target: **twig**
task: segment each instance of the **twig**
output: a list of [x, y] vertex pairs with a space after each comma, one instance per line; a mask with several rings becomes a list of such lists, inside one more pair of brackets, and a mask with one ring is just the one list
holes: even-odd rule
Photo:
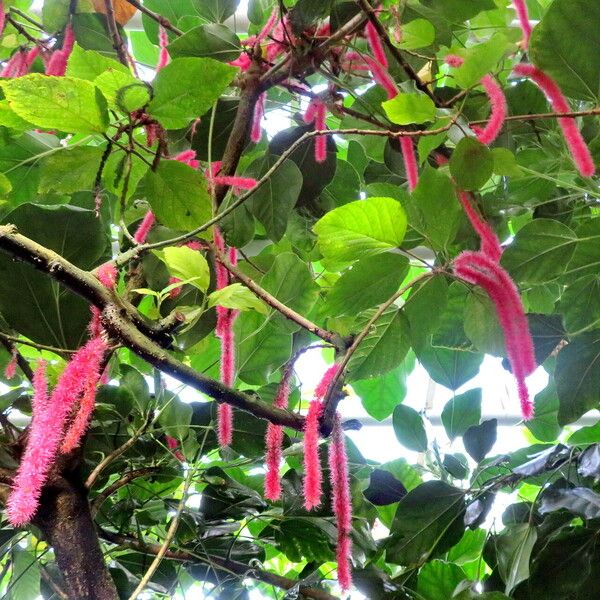
[[[530, 114], [507, 116], [504, 121], [523, 121], [547, 119], [575, 117], [583, 116], [600, 115], [600, 106], [592, 109], [579, 111], [575, 111], [564, 113], [544, 113]], [[487, 123], [487, 119], [485, 120], [470, 121], [469, 124], [473, 124], [475, 125]]]
[[217, 251], [213, 248], [217, 259], [225, 268], [248, 288], [258, 297], [271, 307], [279, 312], [288, 319], [294, 322], [323, 340], [339, 348], [344, 347], [344, 341], [338, 334], [331, 332], [320, 327], [281, 302], [230, 262], [225, 255]]
[[40, 573], [43, 578], [46, 582], [52, 589], [55, 594], [62, 600], [69, 600], [68, 595], [64, 591], [52, 577], [45, 566], [45, 565], [38, 562]]
[[0, 331], [0, 337], [12, 343], [25, 345], [36, 349], [41, 351], [44, 350], [52, 352], [56, 354], [71, 354], [76, 352], [76, 350], [61, 348], [56, 347], [38, 343], [15, 336], [10, 335]]
[[18, 15], [39, 29], [40, 31], [45, 32], [43, 24], [30, 16], [26, 13], [13, 6], [14, 7], [10, 7], [9, 11]]
[[18, 350], [13, 342], [4, 338], [5, 337], [0, 337], [0, 344], [2, 344], [10, 354], [14, 355], [17, 361], [19, 367], [27, 379], [31, 382], [33, 381], [33, 372], [28, 362], [21, 354]]
[[173, 25], [168, 19], [161, 15], [152, 11], [146, 7], [136, 0], [126, 0], [128, 3], [136, 8], [141, 12], [175, 34], [175, 35], [179, 36], [183, 35], [183, 32]]
[[127, 67], [129, 67], [129, 63], [127, 51], [125, 47], [124, 42], [119, 32], [115, 16], [112, 0], [104, 0], [106, 12], [108, 30], [113, 40], [113, 46], [121, 63]]

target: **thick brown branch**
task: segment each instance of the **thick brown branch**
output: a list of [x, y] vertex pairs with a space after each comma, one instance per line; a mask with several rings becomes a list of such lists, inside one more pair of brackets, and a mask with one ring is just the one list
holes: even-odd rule
[[[298, 585], [297, 581], [249, 566], [243, 563], [215, 556], [205, 557], [183, 550], [168, 551], [163, 555], [167, 558], [181, 561], [206, 564], [243, 577], [249, 577], [284, 590], [289, 590]], [[131, 537], [100, 529], [100, 536], [109, 542], [144, 553], [156, 555], [161, 549], [161, 545], [147, 542]], [[336, 600], [336, 598], [324, 590], [318, 588], [300, 587], [299, 592], [302, 597], [314, 600]]]
[[118, 29], [112, 0], [104, 0], [104, 4], [106, 10], [107, 26], [113, 42], [113, 46], [121, 63], [126, 66], [129, 66], [128, 55], [124, 42]]

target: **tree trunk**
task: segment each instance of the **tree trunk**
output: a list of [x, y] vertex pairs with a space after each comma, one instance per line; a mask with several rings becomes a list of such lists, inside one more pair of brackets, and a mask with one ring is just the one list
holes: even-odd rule
[[39, 509], [34, 519], [33, 523], [41, 529], [47, 542], [53, 547], [58, 565], [65, 582], [69, 598], [73, 600], [118, 600], [118, 593], [106, 566], [90, 511], [86, 491], [61, 476], [51, 482], [43, 491]]

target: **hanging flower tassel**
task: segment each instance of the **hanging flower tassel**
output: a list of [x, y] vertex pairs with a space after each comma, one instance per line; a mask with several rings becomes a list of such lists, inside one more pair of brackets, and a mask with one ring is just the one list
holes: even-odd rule
[[481, 79], [481, 83], [486, 91], [490, 102], [491, 110], [490, 118], [487, 124], [484, 128], [477, 132], [477, 139], [484, 144], [490, 144], [497, 138], [501, 131], [505, 121], [507, 112], [507, 105], [505, 96], [503, 90], [493, 77], [488, 74]]
[[[595, 165], [590, 151], [577, 126], [575, 118], [569, 117], [559, 117], [558, 121], [563, 133], [566, 142], [571, 152], [574, 161], [582, 177], [592, 177], [595, 172]], [[548, 75], [531, 64], [517, 64], [513, 71], [518, 75], [529, 78], [541, 89], [548, 99], [554, 111], [558, 113], [568, 113], [571, 109], [558, 84]]]
[[351, 541], [352, 519], [352, 508], [349, 481], [348, 461], [347, 456], [344, 435], [339, 414], [336, 414], [332, 433], [328, 459], [330, 472], [332, 492], [332, 508], [336, 519], [337, 533], [337, 546], [336, 550], [338, 581], [343, 592], [348, 592], [352, 585], [352, 578], [350, 558], [352, 545]]
[[16, 371], [18, 363], [18, 356], [16, 347], [13, 347], [11, 354], [11, 358], [7, 364], [5, 368], [4, 375], [5, 379], [9, 380], [13, 379], [16, 375]]
[[69, 22], [65, 29], [62, 48], [53, 52], [46, 66], [45, 73], [49, 76], [64, 76], [66, 72], [68, 60], [72, 52], [75, 40], [72, 26]]
[[523, 47], [526, 51], [529, 45], [529, 41], [531, 36], [532, 30], [531, 24], [529, 20], [528, 9], [526, 4], [526, 0], [513, 0], [513, 5], [516, 11], [523, 34]]
[[400, 143], [409, 189], [412, 192], [416, 187], [418, 183], [418, 170], [414, 147], [412, 139], [408, 136], [400, 137]]
[[255, 103], [251, 131], [251, 141], [256, 144], [260, 143], [262, 136], [262, 120], [264, 116], [266, 97], [266, 92], [262, 92], [259, 96]]
[[[324, 131], [327, 129], [326, 122], [327, 106], [320, 98], [313, 98], [310, 102], [304, 116], [304, 120], [307, 124], [313, 122], [316, 131]], [[327, 155], [327, 137], [324, 135], [318, 135], [315, 139], [314, 151], [315, 161], [319, 163], [325, 162]]]

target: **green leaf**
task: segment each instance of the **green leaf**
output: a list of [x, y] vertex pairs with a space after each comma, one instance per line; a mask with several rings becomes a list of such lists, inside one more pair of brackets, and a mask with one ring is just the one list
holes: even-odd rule
[[578, 241], [574, 252], [566, 270], [565, 274], [572, 278], [577, 279], [590, 274], [597, 274], [600, 263], [600, 217], [593, 217], [585, 221], [577, 229]]
[[209, 307], [219, 305], [230, 309], [234, 309], [242, 311], [249, 310], [255, 310], [263, 314], [268, 314], [268, 307], [248, 289], [239, 283], [235, 283], [211, 293], [208, 298]]
[[461, 49], [461, 55], [465, 59], [463, 64], [460, 68], [452, 69], [452, 74], [457, 84], [463, 88], [468, 88], [478, 83], [483, 76], [494, 71], [507, 49], [507, 39], [504, 34], [497, 33], [485, 42], [476, 44], [465, 50]]
[[555, 278], [564, 272], [575, 250], [577, 242], [577, 237], [571, 229], [559, 221], [547, 219], [534, 219], [518, 231], [513, 242], [507, 247], [502, 259], [502, 264], [517, 281], [531, 283], [545, 283]]
[[467, 297], [464, 315], [464, 332], [476, 348], [482, 352], [497, 356], [505, 355], [504, 338], [503, 332], [498, 320], [495, 307], [489, 297], [479, 289], [473, 288]]
[[563, 321], [566, 331], [572, 334], [578, 334], [590, 329], [597, 329], [600, 325], [600, 276], [589, 274], [574, 282], [565, 289], [558, 305], [558, 311], [563, 314]]
[[424, 48], [431, 45], [435, 39], [435, 29], [431, 22], [425, 19], [418, 18], [402, 24], [401, 31], [401, 37], [400, 48], [404, 50], [415, 50], [420, 48]]
[[[97, 13], [86, 13], [83, 12], [72, 15], [71, 20], [73, 27], [75, 38], [82, 48], [99, 52], [110, 57], [116, 57], [116, 52], [113, 41], [110, 35], [106, 15]], [[120, 34], [125, 37], [124, 31], [119, 27]]]
[[446, 308], [448, 295], [448, 285], [445, 277], [437, 275], [427, 279], [412, 289], [403, 310], [409, 321], [412, 342], [414, 347], [420, 347], [425, 344], [428, 336], [439, 325], [439, 321]]
[[93, 81], [100, 75], [106, 71], [119, 72], [131, 76], [129, 69], [118, 61], [103, 55], [93, 50], [84, 50], [79, 44], [75, 43], [68, 61], [66, 75], [71, 77]]
[[186, 438], [188, 434], [192, 415], [192, 409], [191, 405], [183, 402], [176, 396], [167, 391], [165, 400], [164, 409], [162, 410], [158, 420], [166, 435], [182, 440]]
[[495, 443], [497, 438], [497, 419], [491, 419], [482, 422], [480, 425], [473, 425], [466, 430], [463, 435], [463, 443], [466, 451], [476, 462], [480, 463], [491, 450]]
[[[347, 381], [351, 382], [357, 380], [369, 378], [385, 374], [398, 366], [404, 359], [410, 347], [409, 330], [408, 321], [400, 309], [390, 308], [378, 319], [353, 355], [348, 365], [347, 376]], [[356, 322], [359, 329], [364, 327], [372, 316], [374, 311], [368, 311]]]
[[416, 350], [418, 360], [421, 363], [433, 380], [453, 390], [457, 389], [472, 378], [479, 372], [479, 368], [483, 359], [483, 355], [461, 350], [455, 350], [447, 348], [435, 347], [427, 347]]
[[222, 23], [230, 17], [234, 15], [239, 4], [239, 0], [203, 0], [201, 3], [197, 4], [197, 9], [199, 10], [200, 16], [213, 22], [218, 23]]
[[173, 58], [184, 57], [209, 57], [222, 62], [233, 61], [239, 57], [241, 50], [240, 40], [230, 28], [219, 24], [212, 23], [194, 27], [170, 43], [168, 47], [169, 53]]
[[418, 452], [426, 452], [428, 445], [427, 436], [422, 418], [417, 411], [400, 403], [394, 410], [393, 415], [393, 426], [396, 437], [402, 445], [411, 450]]
[[[534, 418], [525, 422], [525, 425], [534, 436], [537, 439], [543, 442], [552, 442], [557, 440], [562, 430], [557, 420], [559, 407], [559, 402], [554, 382], [551, 380], [548, 386], [535, 396], [535, 403]], [[568, 443], [572, 443], [570, 439]]]
[[521, 582], [528, 579], [530, 571], [529, 565], [532, 551], [537, 538], [537, 529], [525, 523], [512, 526], [506, 529], [494, 539], [500, 575], [505, 583], [505, 594], [510, 595], [513, 589]]
[[347, 263], [357, 259], [381, 253], [388, 249], [398, 247], [404, 238], [407, 224], [406, 215], [401, 205], [395, 199], [383, 197], [373, 197], [347, 204], [330, 211], [315, 224], [313, 229], [318, 236], [318, 244], [323, 257], [333, 266]]
[[422, 567], [419, 572], [417, 582], [417, 590], [420, 596], [424, 600], [447, 600], [453, 597], [454, 592], [459, 583], [467, 578], [465, 573], [462, 568], [455, 564], [439, 560], [433, 560]]
[[394, 408], [404, 399], [407, 389], [407, 378], [414, 368], [415, 363], [414, 354], [410, 353], [399, 367], [382, 376], [370, 379], [356, 381], [352, 383], [352, 388], [361, 399], [363, 407], [370, 416], [381, 422], [392, 414]]
[[598, 407], [600, 398], [597, 393], [600, 388], [600, 336], [596, 333], [587, 333], [576, 338], [558, 352], [555, 375], [556, 387], [560, 404], [558, 415], [558, 421], [561, 426], [575, 421], [589, 410], [593, 409]]
[[364, 258], [356, 263], [337, 280], [327, 296], [327, 307], [328, 313], [335, 316], [346, 315], [356, 315], [366, 309], [386, 301], [397, 291], [408, 271], [409, 265], [407, 258], [397, 254], [387, 253], [381, 255]]
[[[36, 342], [71, 349], [77, 348], [85, 335], [90, 316], [88, 303], [34, 268], [22, 262], [15, 262], [3, 253], [0, 257], [0, 311], [11, 327]], [[2, 222], [16, 225], [20, 232], [45, 247], [55, 251], [85, 270], [95, 267], [107, 248], [107, 238], [101, 221], [92, 211], [74, 207], [45, 207], [29, 204], [24, 204], [7, 214]]]
[[389, 120], [393, 123], [401, 125], [406, 125], [416, 123], [418, 124], [434, 120], [436, 115], [436, 108], [432, 99], [427, 95], [420, 93], [401, 93], [393, 98], [382, 103], [382, 106]]
[[185, 246], [179, 246], [177, 247], [168, 247], [160, 251], [154, 251], [154, 254], [165, 263], [171, 275], [181, 280], [188, 282], [202, 292], [206, 291], [210, 283], [210, 273], [208, 264], [204, 256], [198, 251]]
[[517, 163], [515, 155], [509, 150], [505, 148], [498, 147], [490, 149], [493, 159], [493, 172], [498, 175], [517, 178], [523, 176], [523, 173]]
[[548, 8], [539, 24], [535, 27], [530, 41], [529, 52], [533, 63], [554, 79], [565, 94], [574, 98], [596, 102], [600, 97], [600, 59], [597, 50], [600, 45], [600, 31], [597, 26], [600, 21], [600, 6], [596, 3], [591, 3], [584, 0], [555, 0]]
[[57, 77], [32, 74], [23, 77], [2, 81], [1, 85], [10, 106], [20, 117], [43, 129], [54, 129], [74, 133], [103, 133], [108, 126], [108, 114], [105, 100], [97, 88], [89, 81], [68, 77]]
[[197, 171], [179, 161], [171, 160], [162, 160], [155, 171], [149, 171], [140, 183], [140, 191], [150, 204], [156, 217], [162, 224], [175, 229], [190, 230], [203, 224], [211, 218], [211, 202], [204, 177]]
[[46, 31], [50, 32], [59, 31], [67, 24], [69, 16], [69, 5], [62, 0], [45, 0], [42, 9], [42, 22]]
[[429, 166], [420, 175], [418, 184], [406, 204], [410, 225], [419, 233], [430, 241], [434, 250], [446, 249], [455, 237], [462, 219], [462, 212], [452, 183], [448, 176]]
[[481, 388], [476, 388], [467, 391], [459, 395], [455, 396], [446, 403], [441, 414], [441, 420], [447, 435], [451, 441], [458, 437], [463, 435], [471, 426], [479, 424], [481, 417], [481, 410], [482, 392]]
[[[274, 242], [278, 242], [286, 232], [289, 216], [297, 201], [303, 182], [302, 174], [296, 164], [290, 160], [285, 160], [269, 178], [266, 182], [253, 193], [246, 203], [248, 209], [264, 227], [268, 235]], [[268, 154], [258, 159], [250, 166], [246, 175], [259, 179], [263, 177], [276, 161], [276, 157]]]
[[107, 100], [110, 108], [116, 110], [127, 113], [132, 112], [139, 109], [148, 103], [150, 99], [150, 89], [146, 84], [138, 80], [130, 74], [109, 69], [95, 79], [94, 83], [101, 91]]
[[491, 176], [493, 172], [494, 161], [492, 156], [488, 147], [475, 139], [470, 137], [465, 137], [460, 140], [455, 149], [450, 160], [450, 171], [456, 182], [459, 188], [466, 190], [477, 190], [483, 186]]
[[42, 161], [39, 187], [39, 191], [43, 193], [52, 192], [68, 194], [83, 190], [92, 190], [99, 168], [104, 149], [98, 146], [79, 146], [53, 153]]
[[465, 504], [463, 491], [440, 481], [428, 481], [411, 490], [399, 503], [391, 530], [391, 536], [386, 545], [386, 557], [388, 562], [401, 565], [410, 565], [421, 564], [431, 557], [441, 554], [456, 544], [462, 537], [465, 528], [462, 522]]
[[34, 554], [15, 546], [12, 551], [12, 566], [10, 582], [8, 588], [10, 591], [7, 600], [21, 600], [38, 598], [40, 593], [40, 573], [38, 560]]
[[177, 58], [159, 72], [154, 82], [154, 96], [148, 107], [148, 113], [160, 121], [163, 126], [169, 129], [182, 128], [205, 113], [226, 89], [237, 72], [237, 69], [208, 58]]

